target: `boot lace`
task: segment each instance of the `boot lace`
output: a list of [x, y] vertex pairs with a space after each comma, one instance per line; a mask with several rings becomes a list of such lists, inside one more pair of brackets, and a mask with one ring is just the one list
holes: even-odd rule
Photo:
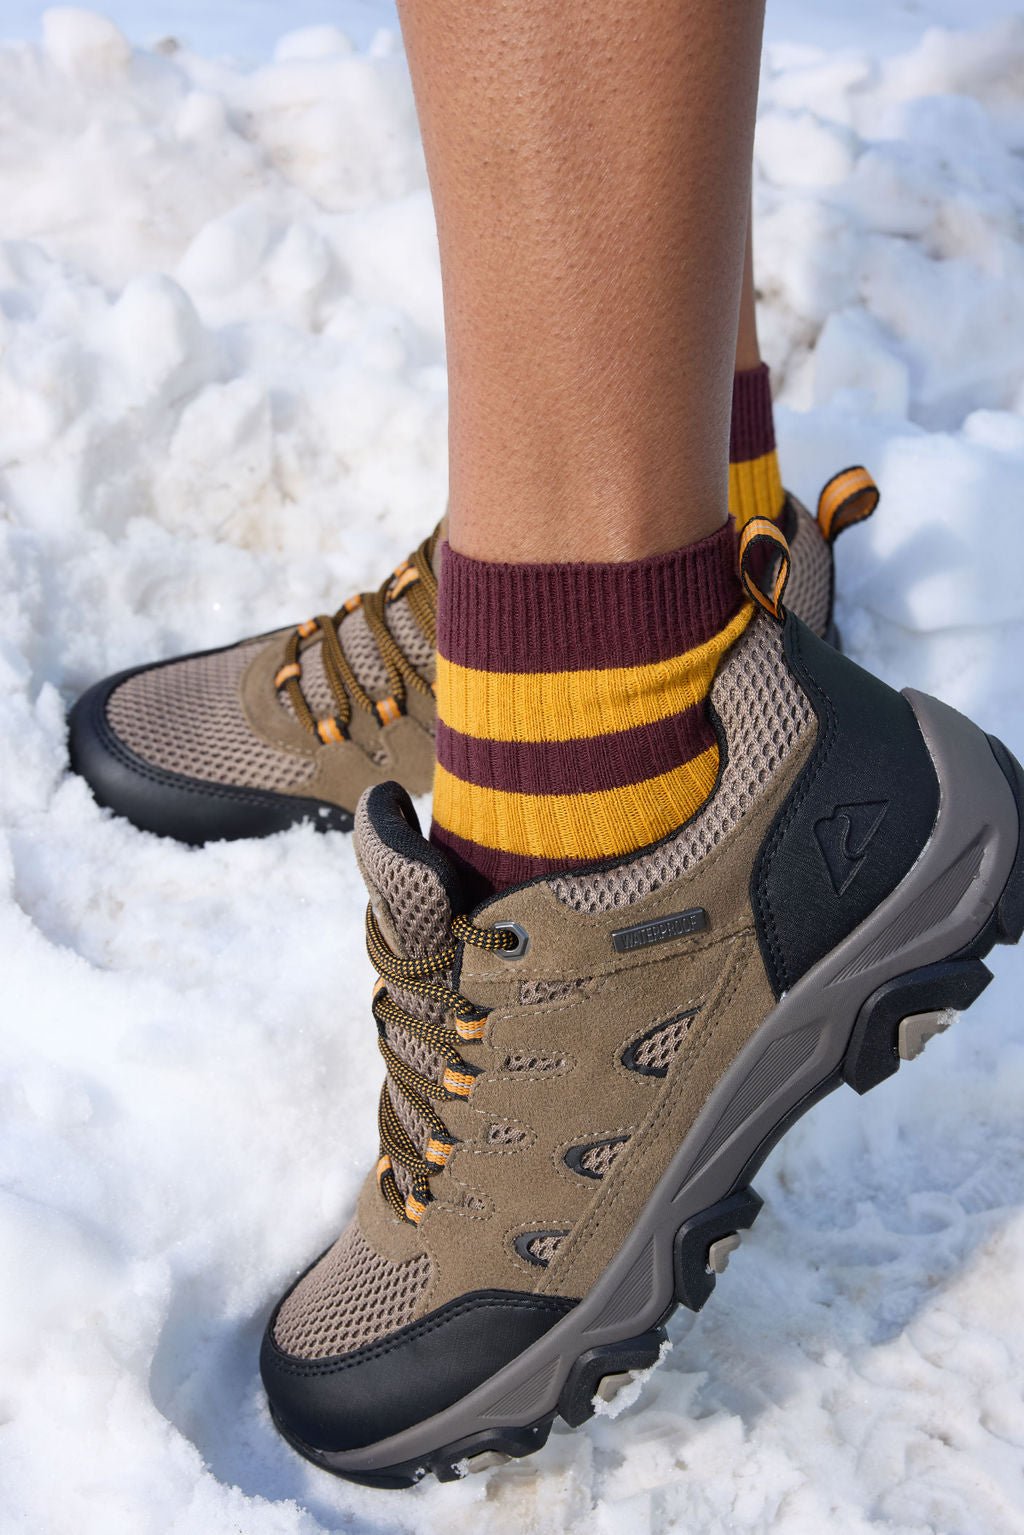
[[[354, 705], [372, 716], [382, 726], [404, 715], [409, 689], [431, 698], [434, 686], [416, 670], [388, 626], [385, 615], [388, 606], [404, 596], [413, 619], [432, 648], [436, 645], [437, 582], [433, 562], [440, 526], [384, 581], [379, 590], [350, 597], [334, 615], [321, 615], [299, 625], [289, 638], [283, 663], [275, 677], [275, 688], [285, 693], [300, 724], [326, 744], [348, 739]], [[388, 696], [376, 701], [363, 688], [345, 654], [337, 631], [344, 617], [361, 607], [388, 678]], [[302, 690], [302, 655], [319, 633], [322, 638], [323, 667], [335, 707], [333, 714], [318, 719]]]
[[[412, 960], [396, 956], [384, 938], [371, 905], [366, 918], [367, 952], [379, 976], [374, 991], [372, 1010], [378, 1029], [378, 1044], [388, 1070], [379, 1105], [380, 1156], [375, 1170], [379, 1190], [401, 1219], [417, 1224], [432, 1196], [428, 1183], [447, 1163], [457, 1142], [433, 1105], [439, 1101], [468, 1098], [479, 1069], [464, 1059], [460, 1046], [482, 1038], [487, 1015], [441, 979], [453, 970], [460, 942], [491, 952], [516, 949], [519, 940], [514, 932], [498, 928], [480, 928], [461, 914], [453, 920], [451, 941], [439, 952]], [[443, 1062], [441, 1080], [423, 1074], [398, 1055], [387, 1038], [388, 1024], [399, 1027]], [[416, 1017], [400, 1005], [388, 991], [389, 984], [438, 1004], [441, 1011], [452, 1019], [453, 1027]], [[429, 1130], [424, 1151], [420, 1152], [396, 1111], [392, 1095], [397, 1090]], [[395, 1175], [395, 1166], [401, 1167], [411, 1188], [404, 1197]]]

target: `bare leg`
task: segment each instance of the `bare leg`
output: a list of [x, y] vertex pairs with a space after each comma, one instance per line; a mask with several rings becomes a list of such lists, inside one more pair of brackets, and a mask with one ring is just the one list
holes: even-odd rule
[[746, 371], [759, 367], [762, 361], [758, 337], [753, 266], [752, 209], [748, 220], [746, 248], [739, 312], [739, 321], [735, 365], [736, 372]]
[[709, 6], [694, 0], [594, 0], [590, 5], [553, 7], [544, 0], [399, 0], [438, 219], [444, 282], [450, 389], [450, 542], [464, 554], [491, 560], [624, 560], [667, 551], [712, 532], [726, 517], [729, 426], [763, 5]]

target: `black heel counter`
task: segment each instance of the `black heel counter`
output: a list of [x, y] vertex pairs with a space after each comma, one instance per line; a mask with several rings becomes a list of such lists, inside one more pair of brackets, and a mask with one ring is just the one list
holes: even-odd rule
[[853, 929], [895, 888], [917, 858], [935, 823], [939, 801], [939, 781], [914, 714], [906, 699], [819, 639], [791, 614], [785, 616], [783, 644], [791, 671], [811, 702], [818, 720], [818, 737], [811, 755], [765, 838], [751, 880], [751, 898], [762, 955], [776, 996], [785, 991]]

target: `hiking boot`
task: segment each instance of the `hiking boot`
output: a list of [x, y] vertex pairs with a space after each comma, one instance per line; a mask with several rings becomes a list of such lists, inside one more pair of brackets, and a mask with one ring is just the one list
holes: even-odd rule
[[[376, 592], [351, 599], [334, 615], [224, 648], [134, 668], [93, 685], [70, 714], [70, 765], [89, 782], [98, 801], [143, 829], [190, 843], [267, 835], [304, 820], [326, 829], [351, 830], [354, 808], [363, 789], [394, 778], [414, 796], [430, 792], [434, 762], [434, 662], [438, 529]], [[818, 633], [837, 643], [832, 616], [834, 586], [832, 541], [843, 528], [873, 511], [878, 494], [864, 470], [850, 470], [827, 485], [815, 518], [790, 495], [779, 523], [791, 543], [790, 607]]]
[[350, 598], [336, 614], [229, 646], [125, 671], [91, 687], [70, 713], [70, 765], [88, 781], [98, 801], [144, 829], [188, 843], [268, 835], [305, 820], [323, 829], [351, 830], [354, 809], [364, 788], [396, 778], [414, 795], [430, 791], [434, 766], [436, 561], [438, 530], [374, 592]]
[[[984, 955], [1024, 930], [1024, 850], [1019, 845], [1022, 770], [1005, 748], [947, 705], [918, 692], [894, 693], [765, 597], [719, 670], [711, 693], [723, 764], [716, 790], [692, 819], [658, 844], [616, 861], [540, 878], [500, 893], [469, 913], [457, 875], [440, 850], [422, 838], [409, 797], [394, 783], [365, 794], [356, 817], [356, 851], [369, 891], [368, 950], [381, 977], [372, 1006], [387, 1075], [380, 1106], [380, 1155], [342, 1237], [296, 1281], [270, 1317], [260, 1365], [276, 1425], [298, 1451], [324, 1469], [373, 1486], [407, 1487], [431, 1470], [444, 1481], [541, 1447], [556, 1416], [575, 1426], [632, 1374], [656, 1364], [674, 1307], [701, 1308], [761, 1203], [750, 1181], [779, 1136], [810, 1105], [845, 1082], [860, 1094], [882, 1082], [988, 985]], [[752, 591], [751, 562], [756, 526], [744, 551], [744, 584]]]

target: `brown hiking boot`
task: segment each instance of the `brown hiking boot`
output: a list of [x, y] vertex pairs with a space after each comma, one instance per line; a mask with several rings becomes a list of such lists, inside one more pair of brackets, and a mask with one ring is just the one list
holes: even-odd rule
[[[414, 795], [429, 792], [433, 776], [435, 712], [433, 699], [437, 531], [377, 592], [349, 600], [335, 615], [229, 647], [135, 668], [94, 685], [76, 704], [70, 716], [70, 765], [88, 781], [100, 803], [150, 831], [189, 843], [272, 834], [299, 820], [328, 829], [350, 830], [357, 800], [365, 788], [392, 778]], [[832, 541], [840, 530], [872, 511], [878, 495], [864, 470], [851, 470], [827, 485], [816, 518], [789, 496], [780, 523], [792, 546], [788, 605], [817, 633], [834, 643]]]
[[1018, 847], [1023, 774], [1007, 750], [945, 704], [913, 691], [900, 695], [840, 655], [793, 617], [757, 615], [720, 667], [711, 695], [724, 763], [716, 789], [697, 815], [660, 843], [612, 863], [538, 879], [495, 896], [468, 914], [457, 876], [441, 852], [421, 837], [408, 796], [395, 784], [372, 788], [357, 810], [357, 855], [370, 892], [368, 951], [381, 976], [372, 1007], [387, 1072], [380, 1110], [381, 1154], [342, 1237], [294, 1284], [269, 1320], [260, 1368], [277, 1426], [299, 1452], [327, 1470], [377, 1486], [408, 1486], [431, 1470], [444, 1480], [541, 1447], [556, 1415], [576, 1426], [631, 1373], [656, 1363], [674, 1307], [701, 1308], [761, 1203], [749, 1182], [775, 1141], [804, 1109], [844, 1081], [860, 1093], [882, 1081], [988, 984], [984, 955], [1024, 931], [1024, 848]]
[[440, 529], [436, 530], [376, 591], [349, 599], [336, 614], [223, 648], [128, 670], [91, 687], [70, 714], [70, 765], [88, 781], [98, 801], [146, 830], [194, 844], [221, 839], [269, 835], [302, 820], [326, 829], [351, 830], [355, 806], [364, 788], [395, 778], [416, 795], [430, 790], [434, 766], [436, 558]]

